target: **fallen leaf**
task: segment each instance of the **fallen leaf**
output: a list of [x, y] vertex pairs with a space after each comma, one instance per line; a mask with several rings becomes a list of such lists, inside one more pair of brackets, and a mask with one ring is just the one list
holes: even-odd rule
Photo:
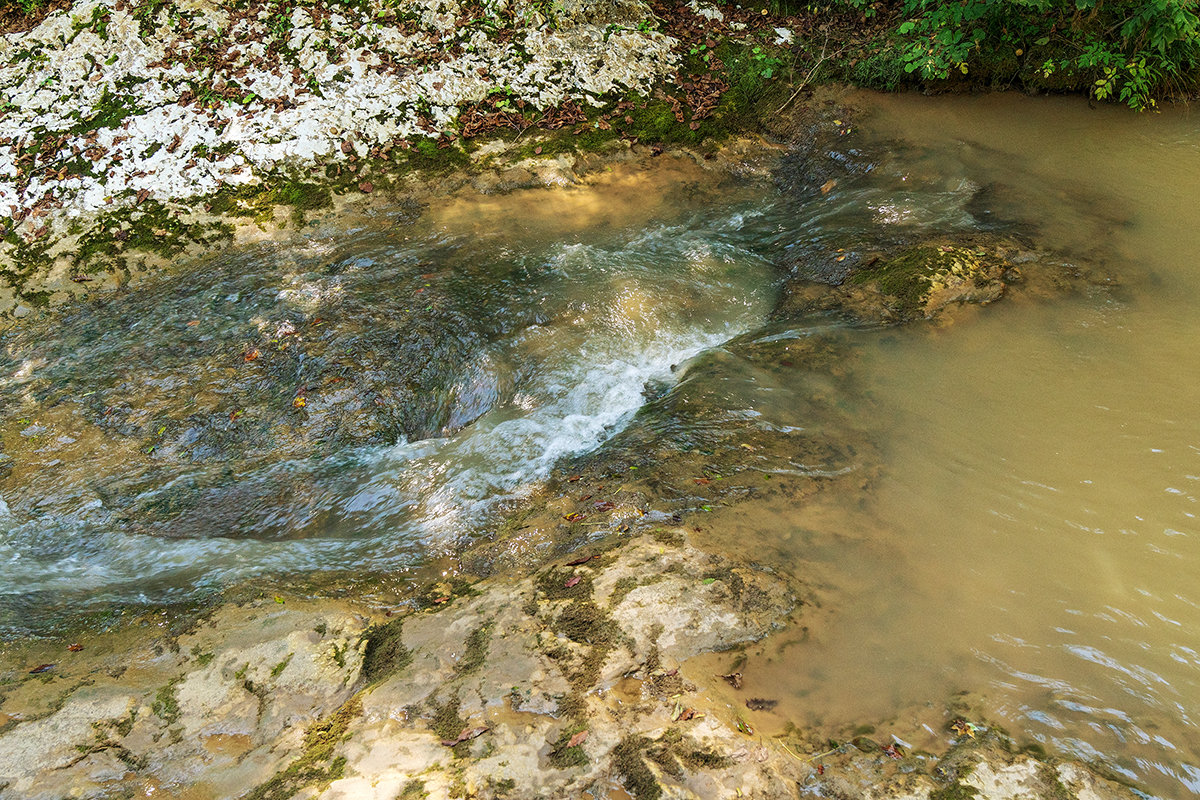
[[895, 744], [889, 743], [883, 747], [883, 752], [891, 758], [898, 760], [902, 759], [902, 755]]
[[73, 652], [78, 652], [83, 650], [83, 645], [75, 643], [77, 644], [72, 644], [67, 647], [68, 651]]
[[250, 362], [255, 360], [259, 358], [261, 354], [258, 348], [251, 348], [245, 352], [243, 357], [245, 362]]
[[566, 562], [565, 566], [576, 566], [588, 563], [589, 561], [600, 558], [600, 555], [592, 555], [588, 556], [585, 556], [569, 562]]
[[371, 193], [374, 187], [372, 183], [367, 181], [359, 183], [359, 189], [364, 193]]
[[823, 775], [825, 771], [825, 768], [823, 764], [818, 764], [817, 767], [817, 774], [819, 775]]
[[293, 399], [292, 404], [293, 408], [298, 409], [306, 407], [306, 398], [302, 396], [297, 396]]
[[588, 730], [582, 730], [573, 735], [566, 745], [567, 748], [575, 747], [583, 743], [588, 738]]
[[139, 205], [147, 199], [150, 195], [150, 191], [146, 189], [140, 189], [136, 197], [135, 205]]
[[483, 727], [464, 729], [455, 740], [442, 740], [441, 744], [448, 747], [452, 747], [460, 743], [471, 740], [487, 732], [490, 728]]
[[580, 475], [576, 475], [568, 477], [568, 482], [573, 483], [578, 481], [582, 478], [581, 477]]
[[565, 588], [572, 588], [580, 583], [582, 577], [576, 575], [566, 581], [564, 585]]
[[738, 719], [735, 725], [738, 731], [748, 735], [753, 735], [754, 731], [752, 727], [741, 719]]
[[571, 522], [580, 520], [584, 518], [583, 514], [578, 512], [574, 512], [563, 516], [563, 519]]
[[42, 664], [30, 670], [28, 674], [40, 674], [48, 671], [54, 668], [57, 665], [53, 663], [48, 663], [46, 664]]
[[837, 183], [836, 179], [828, 179], [820, 188], [820, 190], [823, 195], [827, 194], [836, 187]]
[[734, 689], [742, 689], [742, 672], [733, 672], [728, 674], [718, 676], [727, 681]]
[[542, 152], [542, 148], [541, 146], [537, 146], [534, 151], [535, 154], [540, 155]]
[[433, 602], [436, 604], [442, 604], [450, 600], [450, 596], [442, 596], [444, 597], [435, 598]]

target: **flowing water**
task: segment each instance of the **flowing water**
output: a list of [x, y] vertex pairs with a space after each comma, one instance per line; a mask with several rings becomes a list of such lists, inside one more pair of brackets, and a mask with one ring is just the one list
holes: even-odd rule
[[[1200, 119], [1182, 111], [1136, 117], [1070, 100], [886, 98], [874, 100], [868, 137], [907, 142], [908, 156], [885, 167], [903, 180], [940, 173], [949, 188], [964, 181], [984, 188], [990, 214], [1027, 223], [1044, 245], [1107, 262], [1123, 285], [1048, 304], [995, 304], [963, 325], [854, 333], [868, 400], [858, 413], [880, 420], [885, 469], [865, 510], [857, 499], [803, 512], [776, 509], [758, 519], [728, 519], [739, 538], [771, 542], [781, 556], [780, 532], [805, 531], [791, 555], [827, 584], [819, 594], [833, 608], [801, 646], [789, 647], [765, 669], [758, 686], [784, 686], [809, 722], [844, 723], [875, 721], [962, 690], [983, 694], [989, 714], [1024, 739], [1104, 763], [1167, 798], [1200, 794], [1200, 524], [1200, 315]], [[911, 200], [877, 202], [866, 183], [851, 189], [883, 219]]]
[[[1139, 116], [1074, 101], [1005, 97], [934, 99], [867, 97], [839, 156], [860, 165], [826, 195], [752, 177], [718, 184], [686, 165], [617, 177], [590, 188], [445, 202], [419, 215], [382, 212], [355, 228], [220, 256], [179, 276], [4, 337], [0, 354], [5, 438], [0, 487], [0, 626], [15, 632], [41, 617], [110, 602], [161, 603], [255, 577], [409, 567], [455, 547], [499, 500], [529, 492], [561, 459], [602, 448], [679, 377], [735, 418], [781, 434], [825, 425], [809, 401], [819, 396], [872, 439], [882, 458], [868, 491], [801, 505], [772, 494], [711, 513], [705, 543], [745, 551], [809, 577], [823, 606], [805, 640], [747, 671], [747, 681], [785, 696], [780, 711], [817, 724], [871, 722], [966, 689], [982, 697], [992, 718], [1056, 751], [1100, 760], [1166, 798], [1200, 793], [1200, 609], [1197, 506], [1200, 478], [1200, 315], [1200, 123], [1185, 111]], [[795, 244], [833, 250], [847, 230], [961, 232], [1000, 226], [1117, 278], [1050, 301], [1000, 301], [948, 326], [858, 327], [828, 316], [769, 323], [781, 254]], [[761, 343], [820, 338], [837, 343], [858, 388], [750, 364], [743, 354]], [[820, 473], [824, 466], [792, 461], [792, 472]], [[398, 417], [367, 417], [394, 402]]]

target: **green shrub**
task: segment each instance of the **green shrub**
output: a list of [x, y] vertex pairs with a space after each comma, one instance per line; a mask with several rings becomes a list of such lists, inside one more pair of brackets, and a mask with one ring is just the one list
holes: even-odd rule
[[944, 80], [956, 73], [967, 74], [976, 66], [988, 71], [1010, 71], [1012, 79], [1035, 85], [1057, 85], [1063, 88], [1085, 89], [1096, 99], [1120, 101], [1137, 110], [1155, 107], [1157, 96], [1194, 89], [1200, 57], [1200, 18], [1195, 0], [1136, 0], [1127, 3], [1110, 0], [961, 0], [949, 3], [926, 0], [903, 0], [898, 31], [904, 70], [927, 80]]

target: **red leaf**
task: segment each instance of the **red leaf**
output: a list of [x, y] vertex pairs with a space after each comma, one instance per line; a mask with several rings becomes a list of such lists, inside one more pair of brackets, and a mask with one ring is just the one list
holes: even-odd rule
[[432, 601], [436, 604], [441, 604], [446, 602], [451, 598], [447, 596], [437, 598]]
[[579, 584], [581, 580], [580, 576], [576, 575], [569, 579], [564, 584], [565, 588], [571, 588]]
[[588, 738], [588, 730], [582, 730], [573, 735], [566, 745], [567, 748], [575, 747], [583, 743]]
[[46, 672], [54, 668], [57, 665], [52, 663], [48, 663], [46, 664], [42, 664], [30, 670], [28, 674], [38, 674]]
[[364, 193], [371, 193], [374, 187], [372, 183], [368, 181], [364, 181], [359, 184], [359, 189]]
[[598, 555], [585, 556], [566, 563], [565, 566], [577, 566], [585, 564], [592, 560], [600, 558], [599, 554]]
[[67, 649], [71, 652], [78, 652], [83, 650], [83, 646], [80, 644], [70, 644]]

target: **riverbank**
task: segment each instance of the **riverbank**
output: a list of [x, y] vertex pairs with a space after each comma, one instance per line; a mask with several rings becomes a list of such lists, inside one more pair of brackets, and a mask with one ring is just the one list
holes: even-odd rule
[[0, 205], [10, 212], [0, 251], [6, 288], [0, 313], [21, 315], [127, 281], [131, 274], [231, 241], [242, 228], [300, 227], [308, 214], [365, 194], [403, 195], [454, 171], [474, 176], [500, 169], [492, 189], [523, 185], [519, 173], [562, 172], [562, 161], [580, 153], [711, 143], [746, 127], [742, 117], [775, 88], [792, 32], [749, 10], [622, 3], [460, 5], [456, 2], [229, 7], [206, 3], [129, 5], [113, 0], [90, 1], [50, 13], [30, 30], [7, 33], [0, 44], [0, 78], [8, 102], [0, 117]]
[[[836, 736], [784, 725], [775, 711], [779, 698], [753, 696], [742, 688], [756, 679], [736, 649], [790, 622], [801, 606], [800, 587], [747, 561], [731, 561], [693, 548], [682, 528], [657, 528], [649, 534], [588, 546], [522, 580], [493, 580], [442, 595], [422, 612], [406, 606], [386, 615], [353, 604], [278, 598], [223, 608], [171, 637], [138, 630], [121, 641], [91, 640], [78, 652], [52, 653], [37, 645], [22, 653], [24, 660], [53, 657], [7, 693], [48, 708], [37, 722], [8, 717], [0, 742], [0, 771], [7, 793], [19, 798], [147, 796], [189, 798], [403, 798], [664, 797], [1013, 798], [1110, 800], [1135, 797], [1128, 789], [1080, 765], [1016, 747], [1008, 735], [978, 718], [964, 697], [902, 715], [887, 731], [863, 726]], [[718, 650], [721, 675], [695, 657]]]

